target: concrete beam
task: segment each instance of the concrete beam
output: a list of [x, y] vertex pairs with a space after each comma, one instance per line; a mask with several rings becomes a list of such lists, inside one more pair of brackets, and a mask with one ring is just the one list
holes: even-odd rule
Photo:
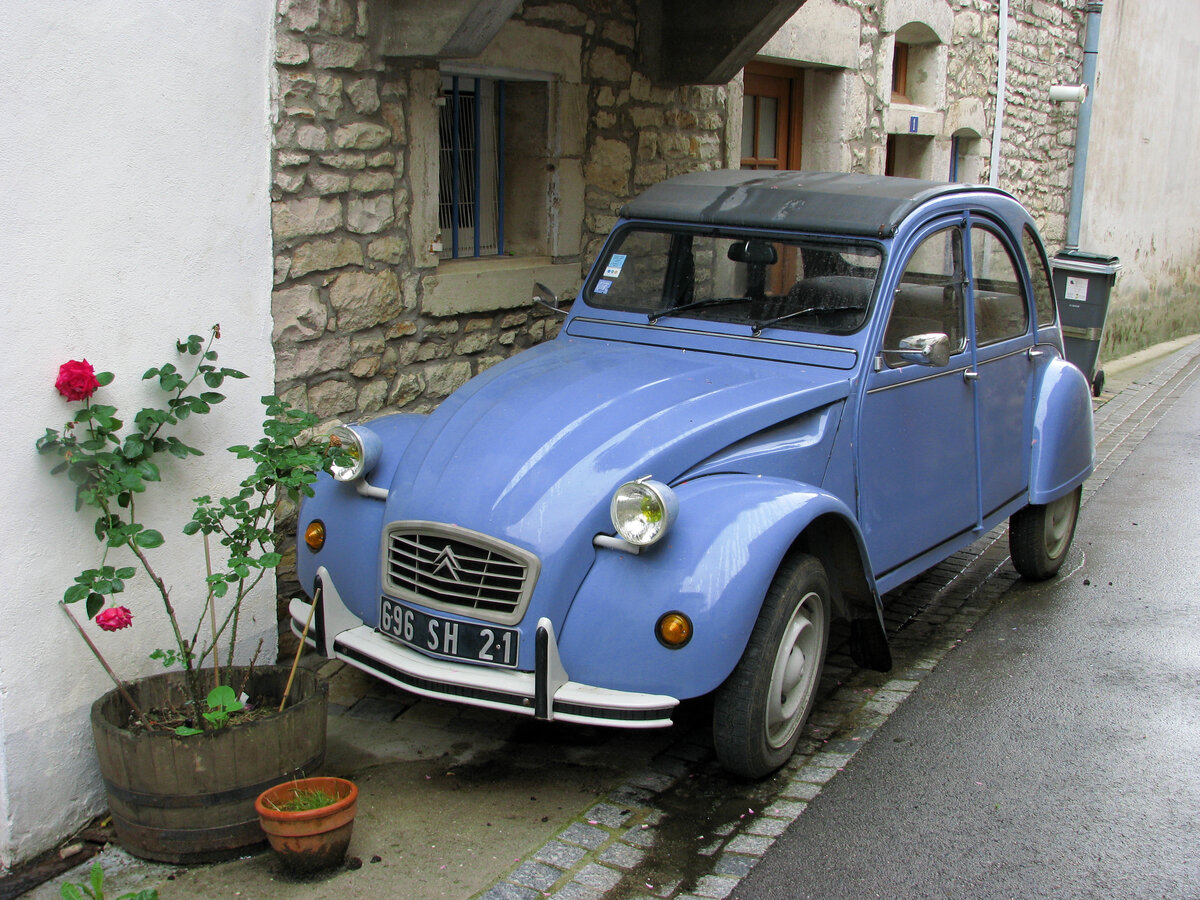
[[518, 7], [522, 0], [369, 0], [368, 14], [377, 52], [386, 57], [423, 58], [471, 58], [481, 54]]
[[669, 84], [727, 84], [745, 65], [803, 4], [806, 0], [742, 0], [734, 4], [723, 0], [642, 0], [637, 5], [640, 26], [640, 54], [654, 81]]

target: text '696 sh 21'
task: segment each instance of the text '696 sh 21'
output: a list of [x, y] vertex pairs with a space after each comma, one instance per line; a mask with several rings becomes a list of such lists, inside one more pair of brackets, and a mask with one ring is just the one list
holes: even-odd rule
[[[886, 671], [891, 664], [879, 597], [1009, 519], [1012, 562], [1024, 577], [1044, 580], [1057, 572], [1072, 541], [1083, 482], [1094, 466], [1090, 389], [1084, 374], [1065, 360], [1046, 252], [1032, 218], [1012, 196], [993, 188], [878, 176], [797, 172], [717, 171], [680, 176], [653, 187], [627, 205], [555, 337], [471, 379], [430, 415], [394, 414], [333, 430], [355, 461], [321, 480], [299, 514], [298, 577], [316, 605], [306, 640], [319, 651], [416, 694], [552, 720], [627, 728], [667, 727], [679, 701], [713, 693], [713, 741], [722, 766], [748, 778], [766, 775], [788, 760], [813, 702], [834, 618], [848, 619], [851, 652], [857, 664]], [[309, 620], [310, 604], [297, 598], [290, 609], [297, 634]]]

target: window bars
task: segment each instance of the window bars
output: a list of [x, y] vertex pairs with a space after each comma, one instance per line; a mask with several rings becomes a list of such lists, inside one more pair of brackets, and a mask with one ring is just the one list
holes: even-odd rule
[[[446, 75], [443, 80], [443, 102], [440, 115], [439, 224], [443, 241], [442, 257], [454, 259], [504, 254], [504, 81]], [[448, 234], [449, 246], [444, 245]]]

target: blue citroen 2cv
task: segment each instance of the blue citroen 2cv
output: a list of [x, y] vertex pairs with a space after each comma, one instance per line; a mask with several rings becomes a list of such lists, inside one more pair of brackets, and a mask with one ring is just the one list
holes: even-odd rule
[[1008, 519], [1013, 564], [1026, 578], [1047, 579], [1059, 570], [1072, 540], [1083, 482], [1093, 467], [1092, 409], [1086, 377], [1064, 359], [1046, 253], [1031, 217], [1011, 195], [982, 186], [834, 173], [718, 171], [680, 176], [651, 188], [625, 207], [555, 339], [519, 354], [468, 382], [429, 415], [398, 414], [333, 429], [354, 462], [323, 478], [299, 515], [298, 577], [314, 601], [292, 600], [293, 628], [321, 652], [416, 694], [554, 720], [631, 728], [667, 726], [679, 701], [713, 693], [713, 739], [720, 762], [732, 772], [758, 778], [788, 760], [814, 699], [833, 617], [849, 620], [850, 651], [858, 664], [887, 671], [891, 664], [880, 596]]

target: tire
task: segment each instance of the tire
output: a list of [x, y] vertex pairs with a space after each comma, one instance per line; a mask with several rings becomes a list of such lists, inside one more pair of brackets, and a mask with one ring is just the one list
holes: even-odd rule
[[1011, 558], [1018, 573], [1027, 579], [1044, 581], [1058, 572], [1068, 553], [1073, 537], [1077, 520], [1082, 488], [1080, 487], [1049, 504], [1026, 506], [1010, 518], [1009, 543]]
[[739, 663], [715, 694], [713, 716], [714, 745], [719, 762], [731, 773], [749, 778], [760, 778], [776, 770], [790, 758], [812, 706], [817, 690], [827, 648], [831, 607], [829, 582], [821, 563], [809, 555], [794, 555], [783, 562], [768, 590], [763, 606]]

